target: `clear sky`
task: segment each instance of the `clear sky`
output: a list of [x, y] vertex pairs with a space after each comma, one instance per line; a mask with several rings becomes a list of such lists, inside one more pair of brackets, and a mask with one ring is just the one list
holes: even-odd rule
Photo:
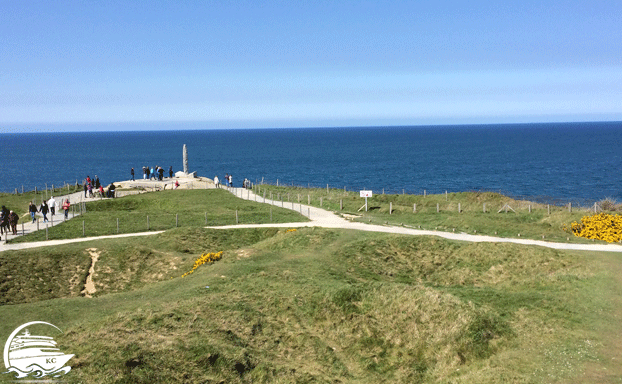
[[54, 125], [61, 131], [69, 124], [143, 122], [205, 122], [205, 127], [298, 127], [622, 120], [622, 2], [616, 1], [420, 1], [132, 1], [58, 1], [0, 0], [0, 132]]

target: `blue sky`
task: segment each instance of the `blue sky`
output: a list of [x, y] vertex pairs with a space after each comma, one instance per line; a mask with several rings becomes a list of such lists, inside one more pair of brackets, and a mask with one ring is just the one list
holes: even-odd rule
[[614, 1], [523, 1], [515, 3], [494, 1], [302, 1], [27, 1], [0, 0], [0, 130], [64, 130], [87, 123], [182, 122], [205, 122], [204, 127], [236, 128], [450, 124], [622, 120], [622, 3]]

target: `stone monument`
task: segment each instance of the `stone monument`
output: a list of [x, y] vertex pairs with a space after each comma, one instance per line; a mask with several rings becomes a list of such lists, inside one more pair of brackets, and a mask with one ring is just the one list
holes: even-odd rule
[[192, 172], [192, 173], [189, 172], [188, 163], [188, 156], [187, 147], [185, 143], [183, 146], [183, 171], [179, 171], [175, 173], [175, 177], [180, 178], [196, 178], [196, 172]]
[[188, 158], [187, 147], [185, 143], [183, 146], [183, 171], [186, 175], [189, 173], [188, 170]]

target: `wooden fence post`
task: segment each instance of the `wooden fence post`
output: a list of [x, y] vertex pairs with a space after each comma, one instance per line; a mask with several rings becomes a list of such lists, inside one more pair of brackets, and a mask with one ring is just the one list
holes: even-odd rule
[[340, 210], [343, 210], [343, 201], [344, 200], [340, 199]]
[[427, 192], [424, 188], [424, 199], [426, 196]]
[[414, 203], [413, 206], [413, 213], [416, 213], [416, 203]]
[[551, 204], [547, 205], [547, 212], [549, 216], [550, 214], [550, 205]]
[[486, 203], [483, 203], [483, 213], [486, 213]]
[[389, 212], [390, 216], [392, 213], [392, 202], [390, 202], [390, 207]]
[[461, 213], [461, 203], [458, 203], [458, 213]]
[[441, 212], [440, 211], [440, 207], [438, 202], [437, 204], [437, 208], [436, 206], [437, 210], [437, 213]]
[[320, 207], [324, 206], [323, 205], [323, 199], [324, 198], [320, 197]]

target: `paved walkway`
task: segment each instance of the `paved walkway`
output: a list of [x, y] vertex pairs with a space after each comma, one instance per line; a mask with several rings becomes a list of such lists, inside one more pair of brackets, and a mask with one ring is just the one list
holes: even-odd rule
[[[581, 244], [559, 243], [526, 239], [504, 238], [489, 236], [414, 229], [405, 227], [374, 225], [350, 221], [336, 214], [323, 209], [298, 203], [278, 201], [265, 199], [265, 203], [298, 211], [309, 218], [311, 222], [277, 224], [243, 225], [212, 227], [225, 229], [232, 228], [285, 227], [291, 228], [296, 227], [316, 227], [351, 229], [356, 230], [422, 236], [420, 235], [435, 236], [455, 240], [473, 242], [483, 242], [512, 243], [530, 245], [536, 245], [556, 249], [616, 252], [622, 252], [622, 245], [616, 244]], [[264, 203], [264, 198], [255, 194], [251, 191], [240, 188], [234, 188], [230, 191], [240, 198]]]
[[[240, 188], [227, 188], [231, 193], [242, 199], [255, 201], [289, 209], [299, 212], [311, 220], [307, 222], [256, 224], [246, 224], [212, 227], [207, 227], [216, 229], [278, 227], [286, 228], [305, 227], [316, 227], [350, 229], [364, 231], [390, 233], [420, 236], [436, 236], [448, 239], [471, 242], [482, 242], [511, 243], [542, 246], [555, 249], [615, 252], [622, 252], [622, 245], [616, 244], [580, 244], [558, 243], [526, 239], [503, 238], [488, 236], [425, 230], [403, 227], [375, 225], [350, 221], [341, 216], [317, 207], [291, 202], [285, 202], [267, 199], [255, 194], [251, 190]], [[31, 248], [88, 241], [100, 239], [152, 235], [161, 233], [164, 231], [152, 231], [149, 232], [58, 240], [12, 244], [0, 243], [0, 251]], [[99, 198], [85, 198], [82, 192], [69, 195], [72, 204], [82, 201], [91, 201]], [[25, 224], [26, 234], [35, 229], [33, 224]], [[54, 197], [58, 201], [66, 196]], [[55, 224], [62, 222], [55, 220]], [[58, 213], [55, 217], [59, 217]]]

